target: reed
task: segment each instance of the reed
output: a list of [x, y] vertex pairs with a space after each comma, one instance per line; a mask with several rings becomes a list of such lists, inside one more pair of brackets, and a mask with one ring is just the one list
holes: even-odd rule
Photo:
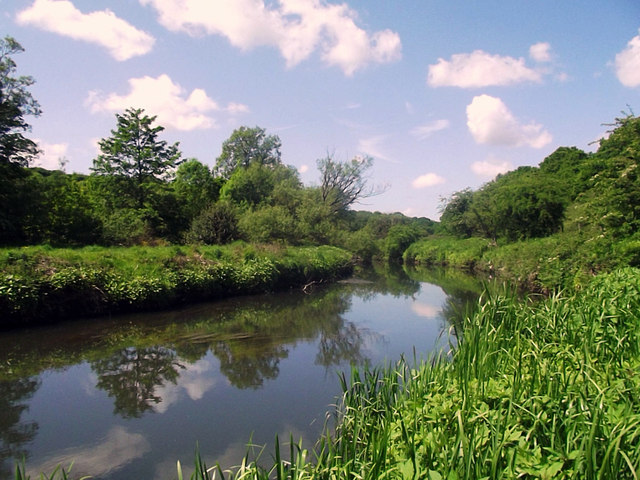
[[[193, 479], [398, 479], [402, 478], [449, 479], [635, 479], [640, 475], [640, 270], [628, 268], [596, 278], [585, 290], [569, 295], [558, 294], [535, 302], [523, 301], [514, 294], [485, 292], [477, 309], [463, 320], [452, 355], [440, 354], [419, 362], [401, 359], [397, 364], [374, 368], [356, 369], [340, 377], [343, 392], [323, 434], [310, 452], [290, 438], [288, 459], [283, 457], [279, 440], [270, 463], [248, 454], [237, 468], [224, 471], [218, 466], [207, 468], [197, 456]], [[178, 479], [183, 477], [178, 464]]]

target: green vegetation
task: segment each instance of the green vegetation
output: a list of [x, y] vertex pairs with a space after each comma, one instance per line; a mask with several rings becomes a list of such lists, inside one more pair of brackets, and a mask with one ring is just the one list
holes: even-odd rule
[[[180, 164], [179, 151], [155, 137], [163, 127], [150, 127], [155, 118], [135, 109], [116, 116], [118, 125], [100, 144], [102, 151], [90, 176], [26, 168], [37, 147], [21, 135], [29, 128], [23, 116], [40, 114], [39, 106], [27, 91], [31, 77], [15, 77], [12, 56], [23, 48], [8, 36], [0, 45], [0, 244], [7, 246], [48, 244], [79, 249], [11, 248], [0, 251], [0, 316], [4, 326], [65, 316], [154, 308], [237, 293], [256, 292], [338, 277], [351, 269], [351, 254], [330, 245], [346, 248], [363, 262], [378, 258], [421, 265], [445, 265], [486, 272], [525, 289], [551, 294], [536, 302], [487, 294], [477, 310], [455, 327], [458, 341], [451, 354], [414, 365], [402, 362], [394, 367], [354, 370], [350, 379], [343, 378], [344, 394], [336, 415], [335, 430], [328, 429], [311, 452], [291, 440], [288, 461], [277, 446], [270, 468], [260, 459], [248, 458], [234, 473], [208, 469], [197, 457], [195, 478], [298, 478], [577, 478], [639, 478], [640, 453], [640, 272], [632, 267], [640, 266], [640, 118], [629, 114], [617, 119], [595, 154], [562, 146], [536, 167], [522, 167], [498, 177], [475, 191], [468, 189], [453, 194], [443, 205], [441, 222], [349, 210], [358, 199], [377, 192], [366, 185], [369, 158], [340, 163], [329, 157], [318, 161], [322, 185], [304, 188], [295, 170], [281, 163], [280, 140], [259, 128], [241, 127], [226, 141], [213, 171], [196, 159]], [[268, 247], [251, 246], [241, 241], [271, 243]]]
[[5, 273], [0, 279], [0, 316], [3, 328], [33, 322], [52, 321], [56, 319], [146, 309], [158, 309], [186, 302], [218, 298], [236, 294], [262, 292], [294, 286], [302, 286], [310, 282], [340, 278], [351, 272], [352, 266], [350, 254], [334, 247], [297, 247], [257, 246], [237, 243], [227, 246], [194, 246], [113, 248], [87, 247], [80, 249], [53, 249], [45, 247], [28, 247], [0, 250], [0, 269]]
[[[413, 364], [404, 360], [393, 366], [353, 370], [350, 377], [342, 375], [343, 395], [334, 415], [335, 429], [328, 428], [311, 451], [290, 437], [285, 455], [279, 443], [269, 459], [249, 452], [240, 466], [225, 472], [218, 465], [207, 467], [197, 454], [194, 478], [264, 479], [417, 478], [442, 479], [448, 478], [636, 479], [640, 469], [640, 269], [628, 268], [600, 276], [582, 291], [565, 296], [559, 294], [534, 302], [524, 302], [510, 294], [486, 295], [475, 312], [467, 316], [457, 332], [458, 344], [449, 356], [440, 356]], [[178, 478], [182, 478], [182, 466], [178, 464]]]
[[454, 194], [445, 202], [437, 235], [419, 240], [404, 252], [404, 261], [410, 264], [445, 265], [485, 272], [514, 283], [527, 290], [548, 293], [558, 288], [584, 288], [595, 274], [626, 266], [640, 266], [640, 209], [640, 189], [638, 181], [640, 158], [640, 118], [628, 114], [615, 120], [608, 137], [600, 141], [597, 153], [586, 153], [574, 147], [561, 147], [543, 161], [539, 167], [523, 167], [499, 176], [476, 191], [467, 189]]

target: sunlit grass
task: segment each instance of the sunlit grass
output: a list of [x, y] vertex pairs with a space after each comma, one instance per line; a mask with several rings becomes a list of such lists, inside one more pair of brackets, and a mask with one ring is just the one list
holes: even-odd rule
[[[343, 393], [321, 439], [309, 451], [291, 438], [288, 443], [277, 442], [270, 457], [263, 452], [253, 455], [251, 448], [237, 467], [223, 470], [219, 465], [206, 466], [198, 454], [192, 479], [377, 479], [416, 478], [439, 479], [637, 479], [640, 472], [640, 270], [629, 268], [597, 278], [583, 291], [566, 296], [559, 294], [534, 302], [524, 302], [513, 295], [486, 292], [475, 312], [466, 317], [458, 332], [458, 343], [450, 356], [444, 354], [422, 362], [402, 360], [393, 366], [354, 369], [340, 377]], [[183, 479], [182, 466], [177, 464], [177, 477]]]
[[181, 246], [120, 248], [88, 247], [77, 249], [54, 249], [47, 247], [26, 247], [14, 249], [0, 249], [0, 327], [34, 321], [51, 321], [61, 317], [66, 318], [127, 311], [164, 308], [181, 303], [212, 299], [238, 294], [264, 292], [320, 280], [331, 280], [347, 275], [352, 269], [350, 253], [334, 247], [281, 247], [253, 245], [238, 243], [226, 246]]

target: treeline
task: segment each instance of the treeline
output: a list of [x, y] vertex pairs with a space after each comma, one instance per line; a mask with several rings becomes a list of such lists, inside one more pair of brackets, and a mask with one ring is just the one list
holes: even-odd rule
[[240, 127], [222, 144], [222, 152], [212, 168], [196, 159], [183, 159], [177, 143], [170, 145], [159, 137], [165, 128], [155, 124], [156, 117], [147, 115], [142, 109], [131, 108], [116, 116], [117, 123], [111, 134], [99, 141], [100, 154], [94, 159], [90, 176], [28, 167], [38, 154], [38, 146], [24, 135], [30, 128], [24, 117], [41, 115], [40, 107], [29, 91], [34, 78], [17, 75], [13, 56], [23, 51], [19, 43], [9, 36], [0, 41], [0, 246], [40, 244], [59, 246], [109, 245], [222, 244], [238, 240], [306, 245], [330, 244], [346, 247], [366, 259], [382, 255], [399, 258], [407, 242], [431, 231], [434, 223], [427, 219], [409, 219], [400, 214], [389, 215], [351, 211], [351, 207], [361, 199], [382, 192], [367, 183], [367, 174], [372, 165], [372, 159], [357, 157], [349, 161], [336, 161], [331, 154], [317, 161], [322, 182], [316, 187], [304, 187], [296, 169], [281, 162], [281, 139], [259, 127]]
[[[224, 244], [239, 240], [259, 243], [280, 243], [294, 245], [312, 245], [329, 244], [345, 247], [367, 260], [377, 256], [400, 258], [404, 250], [412, 241], [433, 231], [434, 222], [425, 218], [410, 218], [400, 214], [385, 214], [351, 210], [350, 206], [362, 197], [374, 193], [367, 185], [366, 173], [372, 164], [370, 159], [356, 158], [348, 162], [338, 162], [329, 156], [317, 161], [323, 182], [318, 186], [303, 186], [296, 169], [283, 163], [280, 156], [280, 139], [259, 127], [239, 127], [225, 143], [213, 169], [196, 159], [180, 160], [176, 147], [169, 154], [174, 160], [157, 161], [162, 150], [170, 148], [151, 135], [153, 118], [146, 116], [142, 110], [129, 110], [123, 115], [118, 115], [118, 129], [100, 143], [103, 153], [93, 161], [92, 174], [86, 175], [3, 164], [5, 174], [1, 180], [0, 243], [7, 245], [49, 244], [53, 246], [113, 245]], [[145, 138], [147, 143], [141, 146], [139, 138]], [[140, 130], [131, 133], [137, 124]]]
[[444, 204], [439, 227], [441, 235], [414, 244], [405, 254], [405, 260], [414, 263], [442, 263], [495, 272], [508, 271], [515, 280], [535, 289], [547, 290], [559, 286], [576, 286], [595, 274], [625, 265], [640, 266], [640, 170], [640, 119], [629, 112], [612, 123], [607, 137], [600, 140], [597, 151], [589, 154], [575, 147], [560, 147], [535, 167], [521, 167], [498, 177], [477, 190], [466, 189], [453, 194]]

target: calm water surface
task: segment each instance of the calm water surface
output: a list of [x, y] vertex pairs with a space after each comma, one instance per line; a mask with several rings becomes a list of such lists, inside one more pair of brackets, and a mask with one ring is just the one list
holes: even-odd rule
[[175, 479], [177, 459], [189, 471], [197, 444], [206, 463], [226, 467], [238, 464], [250, 443], [267, 446], [264, 454], [269, 458], [275, 435], [288, 440], [290, 434], [310, 449], [322, 430], [326, 416], [340, 391], [337, 372], [348, 371], [351, 364], [377, 364], [396, 361], [402, 356], [423, 358], [433, 351], [449, 347], [449, 324], [465, 302], [475, 301], [478, 285], [467, 278], [443, 276], [440, 272], [401, 271], [368, 273], [361, 278], [319, 288], [307, 295], [299, 291], [249, 297], [192, 306], [169, 312], [85, 320], [52, 327], [0, 334], [0, 478], [12, 478], [13, 460], [25, 456], [31, 476], [74, 461], [73, 474], [89, 474], [98, 479]]

